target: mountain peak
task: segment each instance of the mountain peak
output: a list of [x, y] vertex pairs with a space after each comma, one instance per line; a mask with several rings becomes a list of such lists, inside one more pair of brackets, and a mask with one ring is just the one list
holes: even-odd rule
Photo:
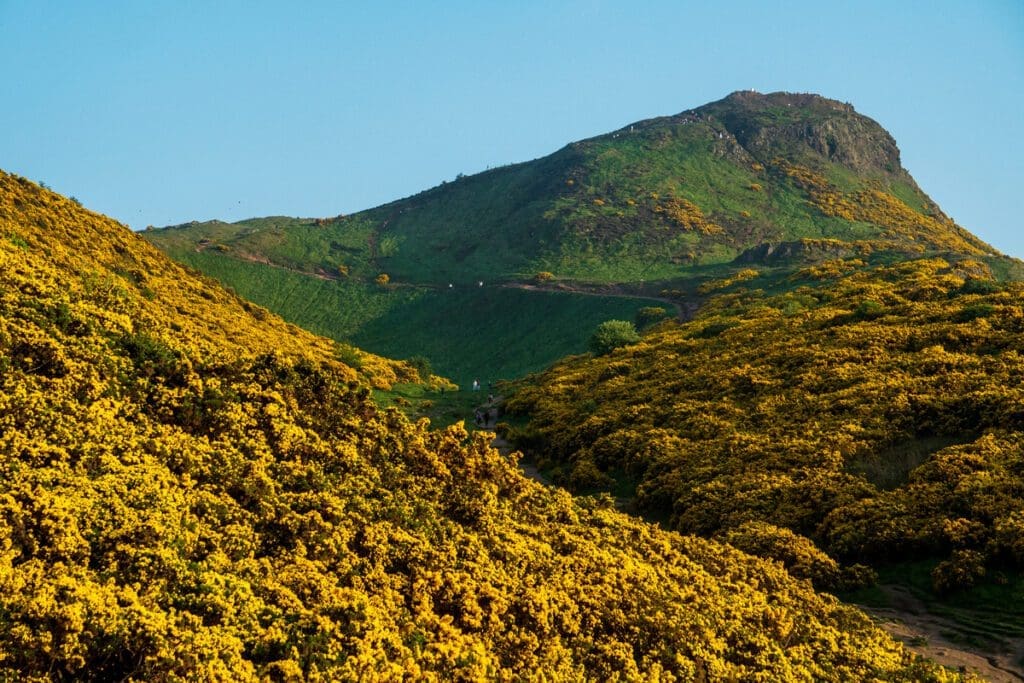
[[816, 167], [823, 161], [838, 164], [862, 175], [884, 178], [897, 178], [905, 182], [913, 182], [901, 163], [899, 150], [893, 137], [876, 121], [856, 112], [852, 105], [811, 93], [778, 92], [766, 94], [749, 90], [734, 92], [721, 100], [703, 106], [693, 111], [718, 120], [746, 151], [763, 163], [779, 157]]
[[[344, 273], [343, 277], [366, 283], [387, 272], [391, 281], [435, 287], [452, 283], [523, 279], [541, 273], [593, 283], [652, 282], [692, 276], [696, 267], [730, 264], [735, 258], [770, 252], [800, 262], [835, 253], [834, 241], [853, 253], [920, 254], [922, 250], [993, 255], [994, 250], [949, 220], [902, 167], [896, 141], [877, 123], [844, 103], [814, 94], [737, 92], [715, 102], [671, 116], [642, 120], [603, 135], [575, 142], [543, 158], [464, 177], [401, 200], [339, 219], [295, 221], [292, 235], [279, 222], [251, 221], [234, 226], [214, 225], [154, 233], [148, 237], [188, 262], [242, 258], [309, 273]], [[810, 250], [802, 240], [831, 246]], [[798, 242], [803, 246], [778, 250], [778, 244]], [[281, 248], [281, 241], [293, 240], [295, 247]], [[215, 241], [223, 251], [206, 250]]]
[[731, 93], [721, 100], [704, 106], [709, 107], [721, 103], [727, 103], [737, 106], [759, 107], [778, 106], [790, 106], [808, 110], [829, 110], [851, 112], [855, 111], [852, 105], [834, 100], [815, 93], [794, 93], [781, 91], [770, 93], [763, 93], [753, 90], [739, 90]]

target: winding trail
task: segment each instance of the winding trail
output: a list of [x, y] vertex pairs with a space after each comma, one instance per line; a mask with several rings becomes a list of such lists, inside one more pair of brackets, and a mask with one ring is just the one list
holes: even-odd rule
[[[502, 397], [496, 396], [494, 400], [484, 405], [486, 409], [486, 421], [482, 429], [493, 431], [496, 426], [499, 412], [498, 406], [500, 405]], [[542, 474], [535, 465], [523, 461], [521, 456], [518, 462], [519, 467], [525, 476], [547, 486], [551, 486], [554, 484]], [[509, 456], [514, 450], [512, 445], [506, 440], [495, 433], [490, 445], [504, 456]]]
[[1024, 638], [1004, 638], [998, 645], [999, 651], [986, 652], [980, 648], [969, 650], [950, 638], [963, 631], [962, 627], [953, 620], [929, 611], [927, 605], [905, 587], [892, 584], [882, 584], [878, 587], [885, 593], [892, 607], [878, 608], [856, 605], [862, 610], [879, 621], [879, 626], [911, 650], [952, 669], [975, 673], [993, 683], [1021, 683], [1024, 679]]
[[498, 286], [503, 288], [516, 289], [531, 291], [557, 293], [569, 293], [590, 296], [637, 299], [656, 301], [673, 307], [676, 312], [676, 318], [683, 321], [691, 319], [699, 307], [699, 302], [689, 301], [682, 303], [673, 299], [645, 294], [628, 293], [613, 287], [602, 289], [595, 289], [561, 283], [557, 285], [546, 286], [521, 282], [506, 282]]
[[[683, 321], [691, 319], [701, 304], [696, 301], [681, 302], [665, 297], [625, 292], [613, 286], [602, 288], [590, 288], [578, 285], [560, 284], [547, 286], [515, 281], [489, 285], [505, 289], [517, 289], [536, 292], [577, 294], [587, 296], [638, 299], [654, 301], [669, 305], [676, 311], [676, 318]], [[274, 262], [267, 256], [248, 252], [232, 250], [227, 256], [242, 261], [257, 264], [292, 273], [326, 281], [338, 281], [346, 278], [320, 267], [313, 271], [290, 267]], [[412, 283], [392, 281], [387, 286], [431, 290], [439, 290], [444, 288], [441, 284]], [[198, 254], [218, 246], [212, 242], [201, 242], [193, 248]]]
[[[334, 281], [342, 279], [340, 275], [330, 273], [321, 268], [314, 271], [310, 271], [293, 268], [276, 263], [270, 260], [269, 257], [257, 254], [232, 250], [227, 256], [241, 261], [263, 265], [280, 270], [318, 279], [330, 281]], [[215, 244], [211, 242], [197, 244], [194, 251], [201, 253], [212, 248], [217, 248]]]

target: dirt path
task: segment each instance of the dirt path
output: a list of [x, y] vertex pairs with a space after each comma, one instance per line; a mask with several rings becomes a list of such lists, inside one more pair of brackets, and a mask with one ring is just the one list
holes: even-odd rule
[[[497, 424], [499, 413], [499, 406], [502, 400], [502, 396], [496, 396], [493, 400], [480, 406], [480, 408], [486, 409], [486, 419], [482, 428], [493, 431]], [[525, 476], [547, 486], [554, 485], [533, 464], [524, 462], [520, 456], [518, 465]], [[511, 444], [503, 438], [495, 434], [490, 445], [505, 456], [510, 455], [514, 450]]]
[[[542, 475], [538, 469], [532, 464], [524, 462], [520, 459], [518, 463], [519, 467], [525, 476], [547, 486], [551, 486], [552, 482]], [[501, 437], [495, 436], [490, 445], [504, 455], [509, 455], [513, 450], [511, 444]]]
[[[284, 266], [273, 262], [266, 256], [254, 254], [246, 252], [232, 251], [228, 256], [242, 261], [264, 265], [273, 268], [305, 276], [323, 280], [334, 281], [341, 279], [339, 275], [330, 273], [323, 269], [319, 269], [313, 272]], [[216, 246], [211, 242], [197, 244], [195, 248], [196, 253], [200, 253]]]
[[693, 317], [700, 304], [693, 302], [681, 303], [672, 299], [650, 295], [634, 294], [614, 289], [591, 289], [563, 284], [552, 286], [546, 286], [516, 282], [510, 282], [499, 285], [504, 288], [519, 289], [529, 291], [561, 293], [569, 293], [592, 296], [638, 299], [657, 301], [673, 307], [679, 320], [687, 320]]
[[[691, 319], [700, 305], [694, 302], [681, 303], [668, 298], [649, 295], [633, 294], [614, 289], [600, 290], [562, 284], [555, 286], [544, 286], [520, 282], [507, 282], [496, 285], [501, 288], [543, 292], [568, 293], [591, 296], [638, 299], [655, 301], [669, 305], [676, 311], [676, 317], [683, 321]], [[263, 265], [280, 270], [327, 281], [337, 281], [343, 279], [340, 275], [321, 268], [311, 271], [289, 267], [273, 262], [267, 256], [246, 252], [232, 251], [229, 256], [242, 261]], [[388, 286], [424, 289], [442, 289], [441, 285], [390, 282]], [[213, 242], [201, 242], [195, 246], [195, 251], [200, 253], [216, 246]], [[371, 243], [371, 251], [376, 247]]]
[[905, 644], [909, 649], [955, 670], [973, 672], [994, 683], [1019, 683], [1024, 681], [1024, 667], [1021, 663], [1024, 652], [1024, 639], [1016, 638], [1004, 639], [998, 652], [987, 653], [981, 650], [966, 650], [963, 645], [953, 641], [950, 636], [962, 632], [962, 627], [948, 618], [929, 612], [925, 604], [904, 587], [893, 585], [880, 585], [892, 604], [892, 608], [877, 608], [858, 606], [879, 621], [879, 625], [891, 635]]

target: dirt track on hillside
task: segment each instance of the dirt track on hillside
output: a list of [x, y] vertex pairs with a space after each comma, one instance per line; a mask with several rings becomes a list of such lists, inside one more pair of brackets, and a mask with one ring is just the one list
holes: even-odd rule
[[678, 320], [687, 320], [692, 318], [700, 304], [692, 302], [682, 303], [668, 298], [649, 295], [629, 293], [615, 288], [593, 289], [568, 285], [561, 283], [557, 285], [547, 286], [517, 282], [509, 282], [501, 284], [500, 287], [530, 291], [560, 293], [567, 293], [592, 296], [651, 300], [666, 304], [674, 308]]
[[1019, 683], [1024, 680], [1024, 666], [1021, 661], [1024, 656], [1024, 638], [1005, 638], [996, 652], [964, 649], [963, 645], [952, 641], [949, 636], [958, 632], [960, 628], [954, 621], [929, 612], [926, 605], [905, 588], [894, 585], [881, 585], [881, 589], [885, 592], [892, 604], [892, 608], [872, 608], [860, 606], [864, 611], [878, 620], [880, 626], [896, 639], [904, 643], [909, 649], [952, 669], [974, 673], [994, 683]]

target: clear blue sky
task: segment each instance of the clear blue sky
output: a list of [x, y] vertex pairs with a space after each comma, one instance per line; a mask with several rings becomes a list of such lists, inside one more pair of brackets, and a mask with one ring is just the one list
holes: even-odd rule
[[420, 191], [459, 174], [543, 156], [568, 143], [648, 117], [677, 113], [739, 90], [815, 92], [848, 102], [889, 129], [902, 149], [904, 164], [947, 213], [1001, 250], [1024, 257], [1020, 199], [1024, 191], [1024, 3], [1019, 0], [812, 2], [435, 2], [116, 2], [0, 0], [0, 168], [36, 179], [138, 229], [196, 219], [233, 219], [272, 214], [323, 216], [363, 209]]

